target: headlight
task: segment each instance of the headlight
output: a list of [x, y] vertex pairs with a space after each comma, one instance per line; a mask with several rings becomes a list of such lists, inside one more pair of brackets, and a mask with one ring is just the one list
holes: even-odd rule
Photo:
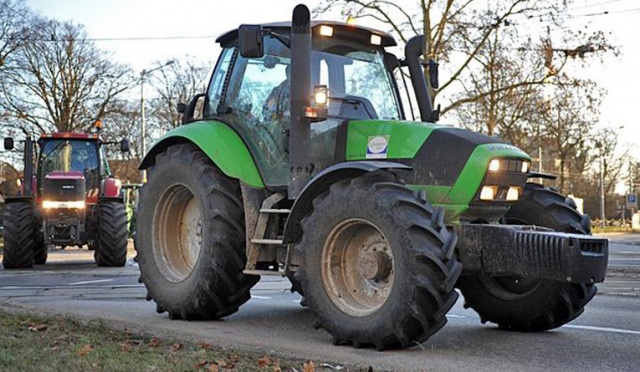
[[481, 191], [480, 195], [480, 199], [483, 200], [494, 200], [497, 192], [498, 188], [497, 186], [484, 186]]
[[479, 198], [485, 201], [517, 201], [519, 198], [521, 188], [513, 186], [509, 187], [493, 186], [483, 186], [481, 190]]
[[81, 200], [82, 201], [50, 201], [44, 200], [42, 206], [43, 204], [43, 209], [85, 209], [85, 201]]
[[527, 173], [530, 169], [530, 162], [525, 160], [516, 159], [512, 159], [494, 158], [489, 163], [488, 167], [488, 171], [492, 173], [501, 172], [514, 172]]
[[506, 200], [509, 201], [516, 201], [519, 199], [520, 189], [519, 187], [509, 187], [508, 192], [507, 190]]
[[490, 163], [489, 162], [489, 166], [488, 170], [492, 172], [496, 172], [500, 170], [500, 159], [492, 159]]

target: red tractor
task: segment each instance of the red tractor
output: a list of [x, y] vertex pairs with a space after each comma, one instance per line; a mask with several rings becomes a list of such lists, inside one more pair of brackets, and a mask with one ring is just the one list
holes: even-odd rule
[[[6, 199], [6, 206], [3, 214], [4, 226], [4, 249], [3, 264], [5, 269], [31, 268], [35, 264], [46, 263], [49, 245], [63, 247], [74, 245], [81, 246], [86, 245], [95, 252], [94, 257], [98, 266], [125, 266], [127, 250], [127, 220], [125, 207], [121, 193], [121, 182], [112, 176], [105, 156], [104, 145], [117, 143], [103, 141], [98, 134], [64, 133], [42, 134], [37, 141], [37, 150], [30, 135], [24, 141], [24, 178], [19, 196]], [[11, 151], [14, 147], [14, 138], [4, 138], [4, 148]], [[129, 151], [129, 145], [125, 139], [119, 142], [121, 151]]]

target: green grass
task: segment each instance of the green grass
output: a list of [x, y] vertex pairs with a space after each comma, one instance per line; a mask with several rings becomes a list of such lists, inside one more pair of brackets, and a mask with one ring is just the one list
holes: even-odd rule
[[[116, 330], [101, 321], [93, 321], [85, 322], [69, 317], [44, 316], [10, 312], [0, 308], [0, 370], [7, 371], [200, 371], [314, 371], [309, 361], [278, 358], [262, 354], [254, 354], [217, 347], [204, 342], [191, 342], [172, 339], [161, 339], [151, 335], [137, 334], [124, 329]], [[354, 371], [358, 369], [346, 368], [342, 371]]]

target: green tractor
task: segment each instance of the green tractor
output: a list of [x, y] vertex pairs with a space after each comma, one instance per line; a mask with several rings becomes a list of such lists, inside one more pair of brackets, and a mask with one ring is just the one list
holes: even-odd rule
[[[408, 42], [402, 60], [384, 50], [397, 44], [390, 35], [376, 30], [333, 22], [311, 21], [309, 10], [302, 4], [294, 9], [291, 23], [244, 25], [217, 38], [222, 50], [207, 91], [181, 107], [184, 125], [166, 134], [146, 155], [140, 167], [150, 174], [140, 193], [137, 242], [141, 275], [150, 299], [173, 319], [219, 319], [234, 313], [250, 298], [250, 290], [262, 275], [286, 276], [317, 318], [315, 327], [327, 329], [336, 344], [384, 348], [407, 347], [424, 341], [446, 324], [446, 315], [462, 291], [466, 306], [478, 312], [482, 320], [496, 323], [502, 328], [523, 331], [543, 331], [561, 326], [579, 316], [596, 292], [595, 283], [604, 281], [608, 256], [608, 240], [591, 237], [589, 217], [579, 213], [572, 201], [553, 190], [526, 180], [541, 175], [531, 172], [530, 157], [519, 149], [492, 137], [434, 123], [439, 115], [431, 104], [424, 72], [422, 36]], [[394, 71], [408, 67], [422, 121], [407, 121]]]

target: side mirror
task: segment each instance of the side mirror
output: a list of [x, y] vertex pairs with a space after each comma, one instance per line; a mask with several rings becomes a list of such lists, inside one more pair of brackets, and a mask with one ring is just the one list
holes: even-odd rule
[[14, 142], [13, 138], [9, 137], [5, 138], [4, 139], [4, 149], [7, 150], [13, 150], [14, 146]]
[[182, 114], [186, 111], [187, 105], [185, 103], [181, 102], [179, 103], [178, 103], [176, 108], [178, 113]]
[[183, 111], [182, 124], [187, 124], [191, 122], [196, 121], [195, 114], [196, 108], [200, 99], [207, 95], [204, 93], [200, 93], [195, 95]]
[[120, 142], [120, 148], [121, 152], [129, 152], [130, 150], [130, 145], [128, 140], [126, 139], [122, 139]]
[[260, 58], [264, 56], [264, 46], [263, 41], [262, 26], [258, 25], [240, 25], [238, 32], [238, 42], [240, 55], [245, 58]]
[[439, 87], [438, 74], [438, 68], [439, 64], [432, 59], [431, 58], [428, 62], [428, 68], [430, 84], [433, 89], [438, 89]]
[[385, 61], [391, 70], [392, 71], [393, 71], [397, 68], [401, 67], [401, 64], [397, 56], [391, 53], [386, 52], [385, 51], [384, 56]]

